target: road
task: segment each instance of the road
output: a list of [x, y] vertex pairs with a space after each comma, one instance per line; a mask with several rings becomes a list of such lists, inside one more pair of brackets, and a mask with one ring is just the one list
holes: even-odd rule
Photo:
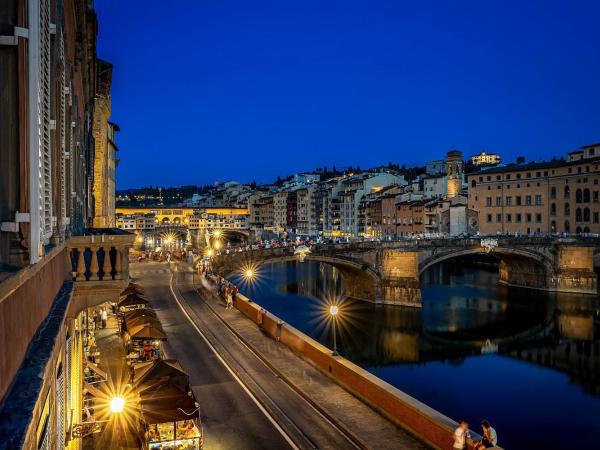
[[169, 339], [164, 348], [168, 357], [177, 358], [190, 375], [192, 387], [200, 403], [207, 448], [240, 449], [274, 449], [297, 448], [344, 449], [357, 447], [343, 430], [316, 411], [306, 400], [280, 378], [236, 337], [207, 306], [191, 285], [191, 277], [180, 272], [173, 274], [173, 286], [170, 285], [172, 275], [167, 265], [158, 263], [131, 264], [131, 274], [146, 290], [147, 297], [162, 323]]

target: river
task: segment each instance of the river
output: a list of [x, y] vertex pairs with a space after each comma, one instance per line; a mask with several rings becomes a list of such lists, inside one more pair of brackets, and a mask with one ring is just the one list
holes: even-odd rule
[[588, 296], [553, 294], [498, 285], [497, 271], [455, 262], [438, 264], [422, 274], [422, 309], [377, 305], [342, 298], [343, 276], [332, 266], [312, 261], [267, 264], [261, 267], [256, 281], [249, 285], [235, 276], [231, 278], [242, 292], [274, 314], [327, 346], [332, 347], [332, 328], [326, 312], [330, 303], [338, 303], [340, 307], [337, 331], [337, 345], [339, 353], [377, 376], [454, 419], [464, 419], [479, 433], [481, 419], [488, 419], [497, 431], [500, 445], [507, 449], [553, 449], [600, 448], [599, 420], [600, 414], [600, 300]]

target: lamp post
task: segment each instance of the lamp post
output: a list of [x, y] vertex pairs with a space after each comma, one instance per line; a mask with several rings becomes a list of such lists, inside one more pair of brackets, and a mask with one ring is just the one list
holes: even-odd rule
[[333, 350], [332, 354], [333, 356], [337, 356], [338, 354], [337, 350], [336, 335], [336, 321], [339, 310], [338, 306], [336, 305], [331, 305], [329, 309], [329, 312], [332, 318], [332, 322], [333, 344]]

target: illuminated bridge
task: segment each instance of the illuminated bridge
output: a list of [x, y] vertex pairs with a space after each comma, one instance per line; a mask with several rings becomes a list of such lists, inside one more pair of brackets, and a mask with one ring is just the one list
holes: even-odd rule
[[[500, 282], [509, 285], [558, 292], [570, 292], [597, 295], [597, 276], [594, 270], [594, 260], [600, 259], [600, 242], [597, 238], [517, 237], [499, 237], [489, 238], [473, 238], [405, 240], [390, 242], [368, 242], [314, 245], [304, 258], [329, 263], [338, 268], [344, 275], [345, 294], [350, 297], [379, 303], [417, 306], [421, 305], [420, 275], [428, 268], [440, 262], [469, 255], [486, 254], [496, 257], [500, 262], [499, 276]], [[219, 256], [214, 262], [214, 268], [219, 273], [227, 275], [239, 270], [245, 263], [258, 265], [270, 262], [294, 260], [298, 257], [290, 247], [247, 251], [242, 257], [238, 254]]]

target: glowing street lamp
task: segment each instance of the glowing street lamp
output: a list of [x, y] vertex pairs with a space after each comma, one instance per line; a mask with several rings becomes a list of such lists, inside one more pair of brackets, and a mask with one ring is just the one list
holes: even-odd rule
[[208, 249], [207, 254], [208, 257], [210, 257], [214, 256], [214, 250], [212, 249]]
[[222, 246], [221, 241], [217, 240], [214, 244], [215, 249], [219, 250], [221, 247]]
[[110, 404], [110, 409], [112, 413], [121, 413], [123, 410], [125, 406], [125, 401], [124, 397], [120, 396], [114, 396], [110, 401], [109, 406]]
[[245, 278], [250, 281], [253, 279], [254, 275], [254, 271], [250, 268], [244, 272], [244, 274]]
[[221, 235], [221, 230], [218, 230], [218, 229], [213, 232], [213, 236], [218, 239]]
[[336, 335], [336, 321], [339, 311], [339, 309], [337, 305], [331, 305], [329, 308], [329, 313], [332, 318], [332, 322], [333, 344], [333, 350], [332, 354], [333, 356], [337, 356], [338, 354], [337, 350]]

